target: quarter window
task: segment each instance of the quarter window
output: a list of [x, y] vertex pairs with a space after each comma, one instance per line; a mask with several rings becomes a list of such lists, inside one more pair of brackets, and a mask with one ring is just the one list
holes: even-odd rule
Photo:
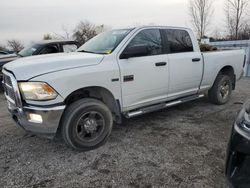
[[165, 34], [166, 33], [168, 45], [170, 49], [170, 53], [178, 53], [189, 52], [193, 52], [193, 46], [192, 41], [188, 32], [184, 30], [168, 29], [164, 30]]
[[128, 46], [128, 47], [139, 46], [144, 45], [148, 47], [148, 56], [152, 55], [156, 55], [161, 54], [163, 53], [163, 49], [161, 37], [160, 31], [157, 29], [148, 29], [140, 32], [131, 40]]
[[75, 52], [77, 49], [77, 45], [75, 44], [64, 44], [63, 47], [63, 52], [67, 52], [65, 53], [71, 52]]

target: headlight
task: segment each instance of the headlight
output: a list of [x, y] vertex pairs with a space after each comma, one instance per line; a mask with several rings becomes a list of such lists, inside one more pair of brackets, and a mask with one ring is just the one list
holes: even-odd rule
[[53, 88], [46, 83], [40, 82], [20, 82], [19, 85], [20, 90], [22, 95], [25, 100], [32, 100], [39, 101], [48, 100], [52, 100], [56, 98], [58, 94], [56, 92]]

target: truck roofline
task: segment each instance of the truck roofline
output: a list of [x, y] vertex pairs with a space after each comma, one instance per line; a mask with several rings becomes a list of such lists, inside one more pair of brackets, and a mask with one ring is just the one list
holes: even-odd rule
[[143, 29], [157, 28], [164, 29], [177, 29], [184, 30], [188, 30], [192, 31], [190, 30], [192, 29], [184, 27], [172, 26], [155, 25], [146, 25], [144, 26], [130, 27], [126, 28], [122, 28], [112, 29], [114, 30], [125, 29], [129, 29], [133, 30], [136, 29], [134, 30]]

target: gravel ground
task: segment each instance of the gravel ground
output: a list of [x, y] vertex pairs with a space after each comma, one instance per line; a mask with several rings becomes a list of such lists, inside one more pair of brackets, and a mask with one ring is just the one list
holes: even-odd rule
[[230, 102], [223, 106], [216, 106], [208, 103], [206, 98], [200, 100], [184, 104], [165, 110], [149, 114], [136, 118], [124, 121], [122, 126], [115, 125], [111, 136], [106, 145], [96, 150], [88, 152], [78, 152], [72, 150], [59, 141], [53, 141], [26, 134], [20, 127], [13, 123], [7, 111], [3, 95], [0, 95], [0, 187], [120, 187], [224, 187], [224, 166], [226, 149], [231, 127], [237, 113], [241, 107], [240, 103], [245, 101], [249, 98], [250, 88], [250, 79], [242, 79], [238, 84]]

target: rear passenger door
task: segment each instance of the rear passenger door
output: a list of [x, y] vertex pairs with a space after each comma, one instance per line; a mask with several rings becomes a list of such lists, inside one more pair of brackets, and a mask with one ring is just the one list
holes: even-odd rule
[[189, 32], [185, 30], [173, 29], [165, 29], [163, 30], [166, 46], [168, 46], [169, 76], [169, 81], [168, 98], [172, 99], [189, 95], [196, 94], [199, 88], [202, 76], [203, 70], [203, 64], [202, 57], [200, 52], [195, 52]]

